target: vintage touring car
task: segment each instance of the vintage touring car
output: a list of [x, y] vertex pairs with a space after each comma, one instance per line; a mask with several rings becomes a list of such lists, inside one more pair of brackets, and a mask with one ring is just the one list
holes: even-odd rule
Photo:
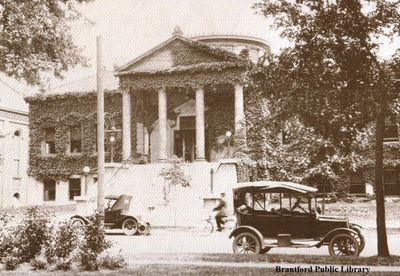
[[[132, 196], [128, 195], [124, 195], [116, 196], [111, 195], [104, 198], [108, 201], [107, 207], [104, 214], [104, 224], [106, 228], [115, 229], [122, 229], [125, 235], [133, 235], [137, 234], [144, 235], [148, 235], [150, 231], [150, 222], [141, 222], [141, 217], [133, 214], [129, 212]], [[89, 220], [86, 216], [76, 215], [71, 218], [73, 224], [81, 224], [81, 225], [89, 223]]]
[[360, 230], [360, 226], [349, 222], [346, 217], [320, 215], [320, 210], [317, 206], [317, 201], [315, 196], [317, 189], [312, 187], [291, 182], [269, 181], [260, 181], [256, 182], [238, 183], [233, 190], [234, 205], [237, 221], [237, 226], [230, 234], [229, 238], [233, 238], [233, 251], [238, 254], [260, 254], [268, 252], [273, 247], [291, 247], [295, 248], [320, 247], [327, 244], [330, 256], [343, 255], [358, 256], [364, 248], [365, 240]]

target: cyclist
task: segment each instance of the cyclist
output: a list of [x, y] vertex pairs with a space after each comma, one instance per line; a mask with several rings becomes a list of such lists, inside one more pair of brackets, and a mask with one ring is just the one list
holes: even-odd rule
[[215, 217], [217, 226], [217, 230], [215, 231], [222, 231], [222, 227], [225, 223], [224, 219], [223, 218], [227, 217], [226, 211], [226, 207], [227, 205], [225, 199], [225, 193], [221, 193], [221, 198], [219, 204], [212, 210], [217, 212]]

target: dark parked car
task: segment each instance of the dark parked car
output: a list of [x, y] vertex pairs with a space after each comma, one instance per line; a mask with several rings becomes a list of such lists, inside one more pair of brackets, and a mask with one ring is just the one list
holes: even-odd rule
[[[127, 195], [122, 195], [118, 196], [108, 196], [104, 198], [109, 201], [105, 210], [104, 224], [106, 228], [115, 229], [122, 229], [125, 235], [131, 235], [138, 234], [145, 235], [149, 234], [150, 230], [150, 223], [141, 221], [141, 217], [134, 215], [129, 212], [130, 204], [133, 196]], [[88, 217], [76, 215], [71, 218], [73, 220], [72, 224], [85, 224], [89, 223]]]
[[327, 216], [321, 215], [315, 196], [317, 189], [312, 187], [290, 182], [261, 181], [257, 182], [239, 183], [233, 190], [234, 198], [234, 207], [236, 212], [237, 226], [231, 233], [229, 237], [234, 237], [233, 244], [233, 252], [240, 254], [254, 254], [265, 253], [275, 247], [292, 247], [296, 248], [329, 246], [329, 252], [331, 256], [338, 255], [345, 255], [358, 256], [364, 248], [365, 242], [364, 238], [360, 231], [360, 226], [348, 222], [348, 218], [336, 216]]

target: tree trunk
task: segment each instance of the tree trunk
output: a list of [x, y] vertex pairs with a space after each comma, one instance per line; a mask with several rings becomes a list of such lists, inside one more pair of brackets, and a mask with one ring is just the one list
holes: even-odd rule
[[375, 156], [375, 178], [376, 200], [376, 210], [377, 230], [378, 256], [383, 257], [389, 256], [389, 251], [388, 247], [387, 238], [385, 216], [385, 203], [384, 196], [383, 173], [383, 146], [384, 126], [384, 122], [385, 117], [383, 108], [381, 107], [378, 112], [376, 119], [376, 133]]

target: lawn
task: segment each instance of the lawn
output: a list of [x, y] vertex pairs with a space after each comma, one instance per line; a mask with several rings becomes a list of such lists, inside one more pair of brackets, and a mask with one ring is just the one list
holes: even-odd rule
[[[128, 269], [116, 271], [111, 271], [81, 272], [41, 272], [40, 275], [53, 275], [57, 276], [66, 275], [138, 275], [153, 275], [157, 276], [166, 275], [277, 275], [274, 268], [252, 268], [230, 267], [218, 267], [190, 265], [138, 265]], [[7, 273], [7, 275], [37, 275], [37, 272], [29, 271], [21, 273], [21, 271], [14, 271], [16, 272]], [[355, 275], [355, 273], [317, 273], [315, 272], [311, 275]], [[387, 273], [379, 272], [369, 272], [368, 275], [398, 275], [398, 272], [385, 272]], [[310, 273], [292, 273], [294, 272], [286, 273], [280, 272], [279, 275], [298, 275], [303, 276], [310, 275]]]
[[372, 266], [400, 266], [400, 256], [391, 256], [387, 258], [383, 258], [375, 256], [367, 257], [356, 257], [346, 256], [336, 257], [316, 255], [306, 255], [272, 254], [248, 255], [224, 254], [193, 254], [189, 253], [184, 255], [180, 254], [148, 254], [132, 255], [131, 260], [148, 260], [156, 262], [159, 261], [201, 262], [227, 262], [231, 263], [235, 262], [240, 263], [298, 263], [315, 264], [338, 265], [349, 265]]

